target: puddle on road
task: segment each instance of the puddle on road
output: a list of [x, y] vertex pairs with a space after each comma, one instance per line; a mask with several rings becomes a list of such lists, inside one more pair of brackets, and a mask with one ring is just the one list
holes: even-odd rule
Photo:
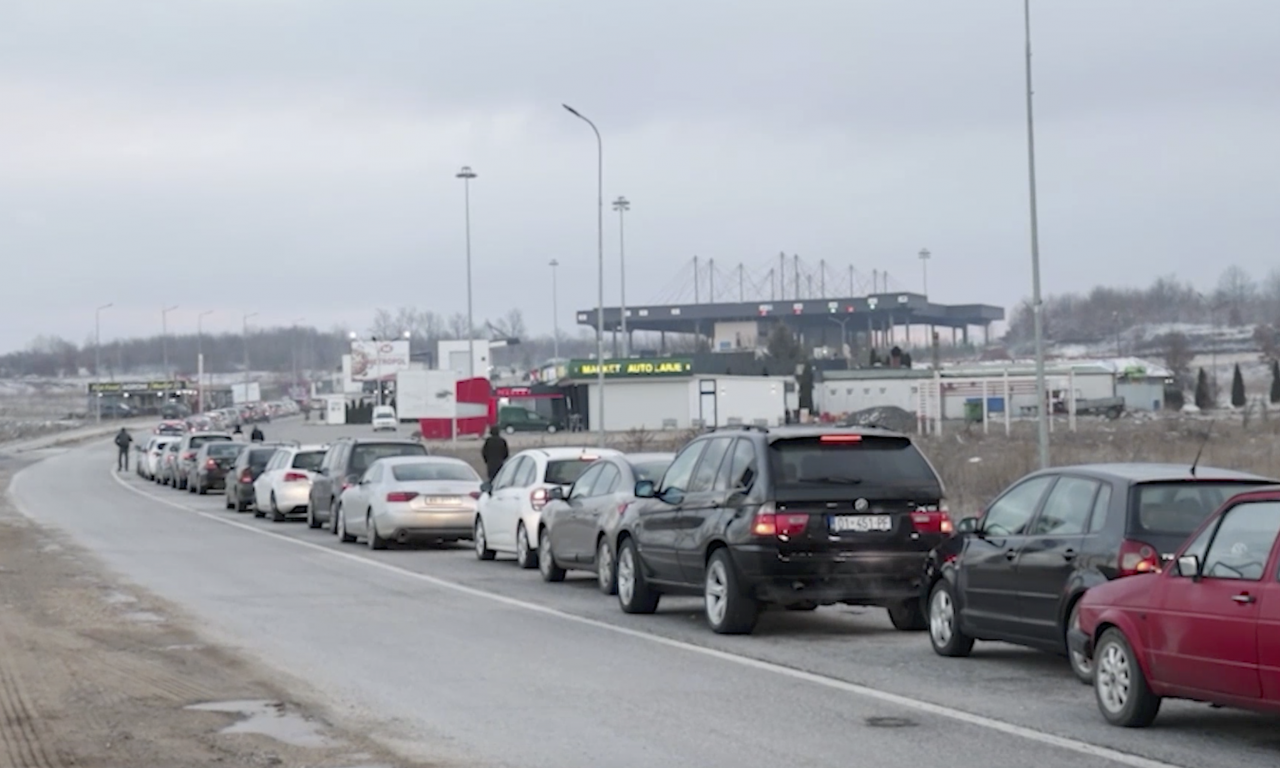
[[218, 712], [238, 715], [244, 718], [219, 732], [223, 734], [252, 734], [263, 735], [289, 745], [310, 748], [321, 748], [333, 746], [334, 742], [321, 734], [319, 725], [295, 713], [287, 711], [286, 705], [278, 701], [258, 700], [214, 702], [185, 707], [189, 710]]

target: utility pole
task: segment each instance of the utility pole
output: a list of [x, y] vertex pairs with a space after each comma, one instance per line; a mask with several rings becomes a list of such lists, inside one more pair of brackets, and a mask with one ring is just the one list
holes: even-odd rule
[[170, 396], [170, 391], [169, 382], [173, 380], [170, 373], [168, 353], [167, 314], [172, 311], [177, 309], [178, 305], [162, 307], [162, 347], [163, 373], [165, 384], [163, 394], [166, 405]]
[[213, 314], [214, 310], [209, 310], [198, 314], [197, 321], [197, 404], [200, 413], [205, 411], [205, 390], [204, 363], [202, 348], [202, 325], [203, 317]]
[[630, 357], [630, 339], [627, 328], [626, 291], [625, 268], [625, 231], [624, 227], [625, 213], [630, 210], [630, 203], [624, 196], [620, 196], [612, 203], [614, 210], [618, 211], [619, 217], [620, 271], [620, 297], [621, 331], [623, 339], [622, 355], [625, 359]]
[[469, 361], [468, 366], [469, 378], [475, 378], [474, 362], [475, 354], [472, 294], [472, 283], [471, 234], [469, 204], [469, 182], [477, 176], [469, 166], [463, 166], [455, 176], [464, 180], [464, 188], [466, 263], [468, 342]]
[[931, 257], [930, 251], [926, 248], [920, 250], [919, 254], [918, 254], [922, 264], [923, 288], [923, 295], [928, 299], [928, 278], [927, 267], [928, 261]]
[[252, 313], [246, 313], [243, 317], [243, 345], [244, 383], [243, 402], [249, 402], [250, 384], [250, 361], [248, 340], [249, 336], [248, 321], [259, 314], [257, 311]]
[[1047, 468], [1050, 463], [1049, 440], [1049, 418], [1046, 385], [1039, 247], [1038, 236], [1038, 215], [1035, 158], [1030, 0], [1024, 0], [1026, 100], [1029, 200], [1033, 295], [1033, 317], [1034, 325], [1036, 384], [1038, 399], [1038, 446], [1040, 468]]
[[[113, 303], [110, 303], [97, 307], [95, 311], [95, 362], [94, 377], [96, 382], [101, 382], [101, 365], [100, 316], [102, 311], [113, 307]], [[96, 410], [95, 421], [101, 423], [101, 392], [96, 392], [95, 396]]]
[[553, 356], [558, 360], [560, 356], [558, 316], [558, 306], [557, 269], [560, 263], [555, 259], [551, 259], [550, 264], [552, 275], [552, 294], [553, 316]]

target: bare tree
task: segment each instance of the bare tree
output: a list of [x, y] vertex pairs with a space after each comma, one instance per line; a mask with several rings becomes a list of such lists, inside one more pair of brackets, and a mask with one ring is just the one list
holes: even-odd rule
[[1233, 265], [1224, 270], [1220, 278], [1215, 296], [1228, 310], [1230, 324], [1234, 326], [1242, 325], [1258, 292], [1257, 283], [1240, 267]]
[[1172, 372], [1179, 387], [1186, 386], [1190, 380], [1190, 365], [1194, 357], [1190, 342], [1187, 336], [1179, 332], [1173, 332], [1160, 336], [1157, 342], [1166, 366]]
[[474, 328], [468, 333], [468, 321], [466, 315], [462, 313], [456, 313], [449, 318], [448, 327], [450, 337], [454, 339], [466, 339], [474, 336]]

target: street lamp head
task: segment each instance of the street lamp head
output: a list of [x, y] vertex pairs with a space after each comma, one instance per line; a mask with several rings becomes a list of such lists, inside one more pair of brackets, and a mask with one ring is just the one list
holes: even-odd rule
[[575, 116], [581, 118], [585, 119], [582, 114], [570, 106], [566, 104], [562, 104], [562, 107]]
[[922, 260], [926, 260], [930, 258], [932, 253], [926, 248], [919, 251], [919, 256]]
[[477, 177], [477, 174], [472, 170], [470, 166], [463, 166], [456, 176], [458, 178], [469, 180]]
[[619, 196], [613, 203], [612, 205], [615, 210], [622, 212], [628, 211], [630, 208], [630, 202], [623, 196]]
[[558, 260], [553, 258], [549, 263], [549, 264], [553, 269], [559, 266], [559, 264]]
[[114, 306], [113, 303], [108, 303], [98, 307], [97, 310], [99, 311], [111, 308]]

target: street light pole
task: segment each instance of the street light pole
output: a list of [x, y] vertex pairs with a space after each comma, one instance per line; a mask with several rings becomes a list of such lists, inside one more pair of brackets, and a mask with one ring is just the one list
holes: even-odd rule
[[249, 403], [250, 381], [250, 364], [248, 340], [249, 336], [248, 321], [252, 318], [258, 316], [258, 312], [244, 314], [243, 319], [243, 339], [244, 371], [244, 380], [243, 403]]
[[630, 208], [630, 202], [623, 196], [619, 196], [613, 203], [613, 209], [619, 212], [620, 271], [620, 296], [621, 332], [623, 339], [623, 358], [630, 358], [630, 348], [627, 327], [625, 268], [625, 239], [624, 224], [625, 214]]
[[209, 310], [198, 314], [197, 321], [197, 363], [198, 373], [197, 390], [198, 398], [197, 405], [199, 412], [204, 413], [205, 397], [205, 378], [203, 374], [204, 367], [202, 347], [202, 323], [203, 317], [213, 314], [214, 310]]
[[1029, 195], [1030, 226], [1033, 292], [1032, 296], [1035, 345], [1035, 369], [1038, 398], [1038, 448], [1040, 468], [1047, 468], [1050, 464], [1049, 441], [1049, 409], [1046, 384], [1045, 361], [1038, 230], [1037, 188], [1036, 181], [1035, 158], [1030, 0], [1024, 0], [1026, 103]]
[[162, 307], [162, 344], [163, 374], [165, 378], [164, 398], [166, 405], [170, 395], [168, 384], [172, 379], [170, 372], [169, 365], [167, 339], [167, 314], [172, 311], [177, 309], [178, 305], [167, 307]]
[[557, 268], [559, 264], [558, 260], [552, 259], [550, 263], [552, 274], [552, 293], [553, 315], [553, 356], [558, 360], [560, 356], [558, 318], [558, 309]]
[[926, 248], [920, 250], [919, 255], [922, 265], [923, 287], [923, 293], [926, 299], [928, 298], [928, 278], [927, 267], [928, 261], [931, 257], [930, 251]]
[[[113, 307], [113, 303], [109, 303], [95, 308], [95, 365], [94, 376], [96, 381], [101, 382], [101, 364], [100, 353], [101, 349], [100, 338], [100, 316], [102, 311]], [[96, 412], [95, 413], [95, 421], [100, 423], [101, 419], [101, 393], [95, 393]]]
[[[293, 320], [293, 338], [291, 346], [292, 350], [292, 357], [293, 379], [291, 386], [291, 390], [296, 389], [299, 385], [298, 358], [299, 325], [306, 319], [301, 317]], [[290, 397], [292, 398], [294, 392], [290, 391]]]
[[604, 258], [603, 233], [603, 144], [600, 132], [592, 121], [567, 104], [561, 104], [566, 110], [589, 125], [596, 137], [598, 154], [597, 163], [598, 209], [597, 213], [598, 245], [598, 291], [597, 314], [597, 340], [598, 440], [600, 448], [606, 446], [605, 416], [604, 339]]
[[469, 204], [469, 183], [478, 175], [468, 166], [463, 166], [455, 176], [464, 180], [465, 233], [466, 243], [466, 265], [468, 341], [469, 361], [468, 366], [469, 378], [475, 378], [474, 362], [475, 356], [474, 328], [472, 295], [471, 236]]

